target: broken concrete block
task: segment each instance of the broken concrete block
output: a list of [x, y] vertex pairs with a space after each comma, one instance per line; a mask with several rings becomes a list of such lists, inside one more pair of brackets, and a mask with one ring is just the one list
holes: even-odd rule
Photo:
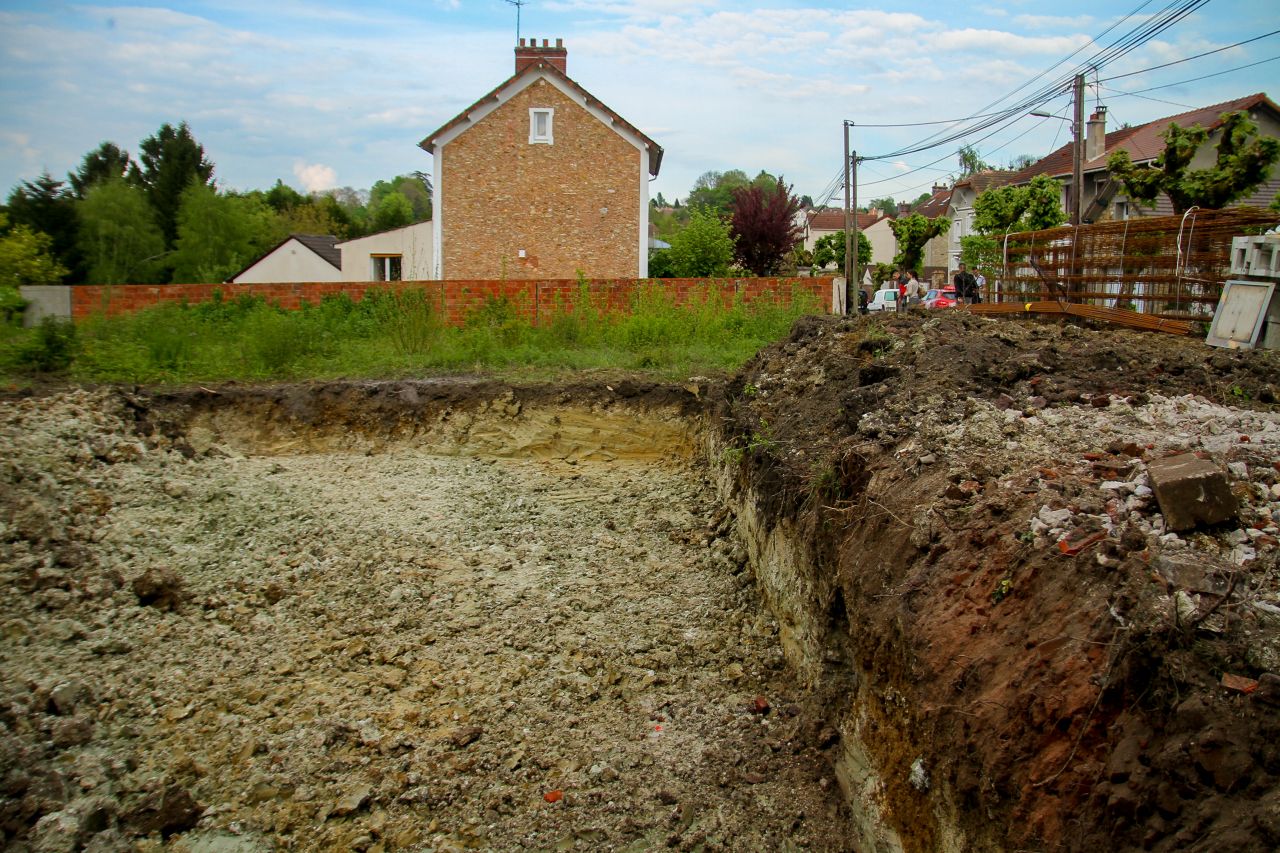
[[1175, 531], [1191, 529], [1201, 524], [1213, 524], [1235, 519], [1237, 510], [1237, 500], [1230, 490], [1226, 472], [1219, 466], [1190, 453], [1152, 461], [1148, 467], [1148, 474], [1167, 529]]

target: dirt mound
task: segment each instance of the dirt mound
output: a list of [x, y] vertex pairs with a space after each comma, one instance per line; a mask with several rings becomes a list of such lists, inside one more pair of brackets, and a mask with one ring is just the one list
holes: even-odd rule
[[[952, 313], [871, 319], [812, 318], [797, 324], [789, 340], [763, 352], [730, 384], [723, 408], [725, 454], [740, 465], [739, 484], [769, 519], [801, 528], [818, 558], [812, 588], [833, 590], [814, 605], [849, 646], [857, 676], [853, 699], [831, 709], [847, 736], [858, 732], [880, 776], [878, 797], [906, 849], [925, 851], [955, 845], [1009, 849], [1272, 850], [1280, 843], [1280, 676], [1280, 571], [1277, 567], [1280, 364], [1274, 353], [1231, 353], [1180, 338], [1021, 321], [985, 320]], [[1198, 452], [1228, 468], [1240, 506], [1238, 521], [1181, 534], [1166, 530], [1145, 470], [1150, 461], [1185, 450]]]

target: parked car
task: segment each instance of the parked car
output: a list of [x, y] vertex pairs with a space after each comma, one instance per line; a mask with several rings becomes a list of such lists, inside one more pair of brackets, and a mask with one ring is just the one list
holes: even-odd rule
[[926, 309], [943, 308], [955, 307], [958, 303], [957, 295], [954, 287], [946, 287], [939, 289], [930, 289], [924, 297], [923, 304]]
[[898, 302], [899, 294], [897, 288], [885, 288], [876, 291], [867, 306], [868, 313], [888, 311], [896, 311]]

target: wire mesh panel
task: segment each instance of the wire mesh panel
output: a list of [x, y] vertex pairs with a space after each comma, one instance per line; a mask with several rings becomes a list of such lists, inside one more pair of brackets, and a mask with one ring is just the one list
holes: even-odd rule
[[1230, 275], [1232, 239], [1243, 234], [1254, 234], [1280, 223], [1279, 213], [1255, 208], [1237, 208], [1225, 210], [1193, 210], [1184, 215], [1132, 219], [1081, 226], [1065, 226], [1047, 230], [1009, 234], [1004, 255], [1004, 271], [996, 291], [998, 301], [1059, 300], [1100, 307], [1126, 309], [1164, 317], [1195, 320], [1211, 318], [1225, 282]]

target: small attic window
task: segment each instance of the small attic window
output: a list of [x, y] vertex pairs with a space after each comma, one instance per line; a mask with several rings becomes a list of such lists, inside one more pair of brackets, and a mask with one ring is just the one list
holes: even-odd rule
[[530, 117], [530, 124], [529, 143], [553, 144], [553, 108], [533, 108], [529, 109]]

